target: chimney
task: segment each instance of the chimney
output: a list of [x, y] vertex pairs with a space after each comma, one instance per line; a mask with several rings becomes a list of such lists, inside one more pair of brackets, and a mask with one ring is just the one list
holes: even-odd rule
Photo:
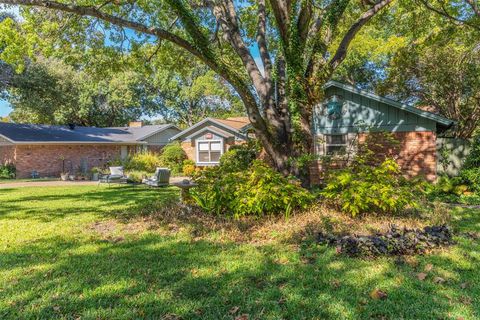
[[142, 127], [143, 126], [143, 122], [141, 121], [130, 121], [128, 126], [132, 128]]

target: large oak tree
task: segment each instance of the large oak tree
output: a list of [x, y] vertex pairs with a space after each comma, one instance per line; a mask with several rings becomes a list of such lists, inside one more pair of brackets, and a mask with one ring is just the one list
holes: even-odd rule
[[[187, 51], [205, 64], [229, 83], [240, 96], [257, 137], [279, 171], [299, 175], [298, 157], [311, 152], [313, 141], [310, 128], [313, 107], [323, 99], [322, 88], [345, 58], [352, 41], [364, 25], [394, 0], [267, 0], [245, 1], [223, 0], [167, 0], [161, 1], [131, 0], [92, 0], [70, 1], [30, 0], [0, 0], [0, 3], [52, 10], [65, 14], [65, 19], [71, 14], [83, 17], [81, 23], [131, 29], [140, 34], [153, 36], [159, 44], [165, 40]], [[252, 53], [252, 47], [258, 48], [261, 64]]]

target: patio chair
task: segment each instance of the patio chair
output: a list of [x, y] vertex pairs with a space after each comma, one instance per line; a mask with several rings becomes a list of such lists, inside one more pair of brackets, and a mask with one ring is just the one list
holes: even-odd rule
[[105, 175], [100, 176], [99, 181], [99, 183], [109, 183], [107, 184], [114, 183], [124, 183], [127, 181], [127, 177], [124, 173], [124, 169], [121, 165], [116, 167], [109, 167], [110, 173]]
[[155, 172], [154, 175], [148, 178], [142, 180], [142, 184], [143, 183], [149, 186], [156, 187], [167, 186], [169, 185], [170, 175], [170, 170], [167, 168], [161, 168], [157, 167]]

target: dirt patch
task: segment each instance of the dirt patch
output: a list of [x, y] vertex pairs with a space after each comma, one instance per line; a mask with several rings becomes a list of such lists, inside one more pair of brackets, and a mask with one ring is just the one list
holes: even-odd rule
[[[183, 206], [174, 203], [160, 206], [127, 218], [122, 214], [117, 221], [105, 221], [94, 226], [98, 233], [108, 234], [114, 232], [122, 234], [137, 233], [149, 230], [154, 230], [166, 235], [171, 235], [180, 232], [188, 232], [194, 240], [207, 239], [218, 241], [229, 241], [253, 243], [260, 244], [275, 243], [296, 244], [308, 238], [313, 238], [320, 232], [340, 234], [370, 235], [387, 231], [393, 224], [400, 228], [422, 228], [430, 224], [446, 223], [448, 211], [443, 208], [434, 209], [432, 216], [423, 216], [418, 213], [412, 213], [400, 216], [372, 215], [354, 218], [319, 204], [313, 206], [307, 210], [296, 213], [287, 219], [283, 216], [269, 217], [247, 217], [236, 220], [232, 218], [204, 213], [200, 208]], [[440, 221], [432, 221], [433, 215], [437, 220], [441, 217]]]

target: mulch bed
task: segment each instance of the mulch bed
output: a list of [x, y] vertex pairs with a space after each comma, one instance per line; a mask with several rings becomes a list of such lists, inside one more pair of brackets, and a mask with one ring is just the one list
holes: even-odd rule
[[353, 257], [361, 256], [372, 257], [393, 255], [391, 256], [406, 255], [424, 254], [432, 249], [451, 245], [454, 243], [452, 238], [453, 234], [450, 228], [446, 225], [436, 226], [428, 226], [422, 229], [410, 229], [404, 228], [400, 230], [393, 224], [387, 232], [368, 236], [358, 236], [354, 235], [340, 236], [327, 235], [319, 233], [316, 240], [320, 243], [336, 247], [338, 252]]

